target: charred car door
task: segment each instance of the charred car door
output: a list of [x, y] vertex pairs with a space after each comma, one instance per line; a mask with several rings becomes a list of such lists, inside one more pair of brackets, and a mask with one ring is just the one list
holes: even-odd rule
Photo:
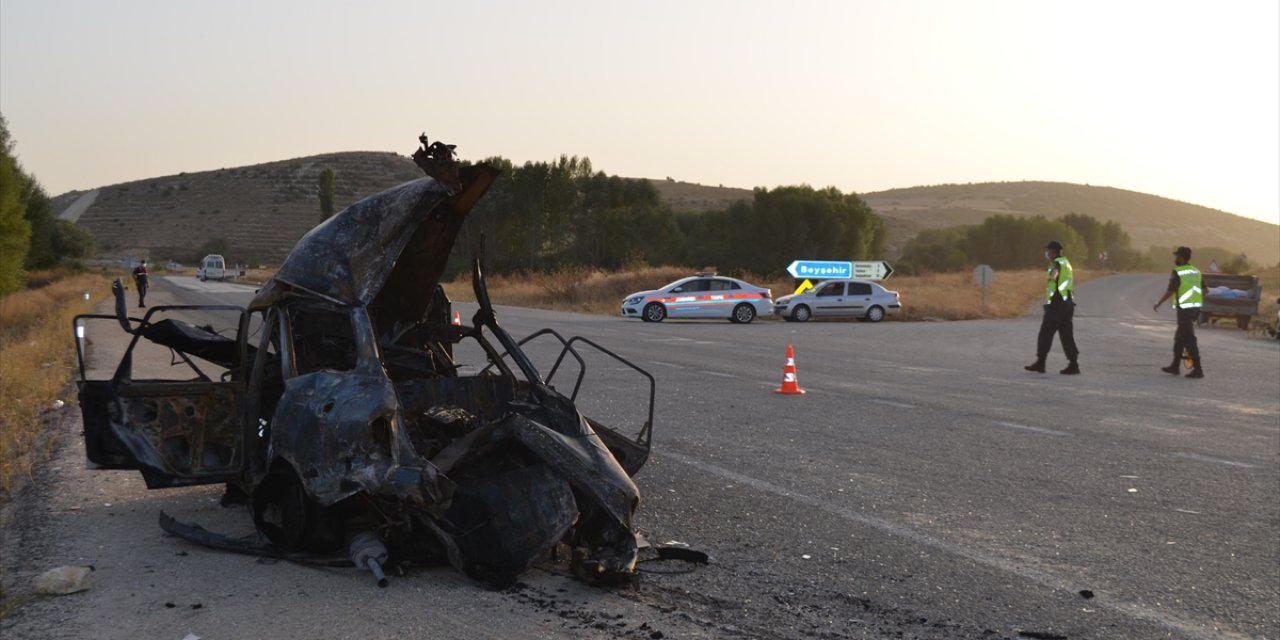
[[[151, 308], [142, 319], [125, 317], [122, 306], [117, 304], [118, 316], [85, 315], [75, 318], [76, 342], [81, 374], [78, 383], [88, 461], [104, 468], [140, 470], [149, 489], [215, 483], [238, 479], [245, 467], [243, 410], [244, 394], [243, 368], [248, 355], [240, 337], [248, 330], [247, 314], [243, 308], [228, 306], [164, 306]], [[85, 368], [84, 329], [94, 319], [115, 319], [133, 336], [112, 377], [91, 380]], [[236, 339], [221, 335], [211, 325], [197, 326], [179, 319], [193, 312], [202, 316], [215, 315], [227, 323], [235, 322]]]

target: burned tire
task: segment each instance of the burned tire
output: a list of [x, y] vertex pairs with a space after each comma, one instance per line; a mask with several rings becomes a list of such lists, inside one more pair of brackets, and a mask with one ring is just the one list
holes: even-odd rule
[[751, 323], [756, 317], [756, 311], [751, 305], [743, 303], [734, 308], [733, 312], [730, 319], [733, 323], [747, 324]]
[[875, 323], [881, 322], [885, 316], [885, 310], [877, 305], [871, 307], [868, 311], [865, 317], [868, 321]]
[[341, 531], [335, 517], [328, 511], [323, 509], [306, 495], [305, 489], [294, 470], [286, 464], [279, 464], [253, 490], [253, 514], [256, 527], [281, 553], [293, 553], [302, 551], [327, 552], [342, 547]]
[[799, 305], [793, 309], [791, 313], [791, 317], [794, 321], [801, 322], [808, 322], [812, 316], [811, 311], [807, 305]]
[[647, 305], [643, 311], [643, 319], [649, 322], [661, 322], [666, 318], [667, 314], [665, 308], [662, 304], [654, 302]]

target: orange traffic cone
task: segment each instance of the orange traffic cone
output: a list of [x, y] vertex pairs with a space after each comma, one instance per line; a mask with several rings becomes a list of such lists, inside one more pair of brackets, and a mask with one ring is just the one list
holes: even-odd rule
[[783, 380], [780, 388], [774, 393], [790, 395], [798, 395], [807, 393], [798, 387], [798, 382], [793, 349], [792, 345], [788, 345], [786, 355], [786, 362], [783, 373]]
[[452, 319], [451, 324], [454, 326], [461, 326], [461, 321], [459, 312], [455, 310], [452, 313]]

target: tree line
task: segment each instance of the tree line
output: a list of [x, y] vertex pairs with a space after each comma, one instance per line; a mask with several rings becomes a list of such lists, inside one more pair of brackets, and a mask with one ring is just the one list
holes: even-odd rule
[[727, 209], [702, 212], [675, 212], [662, 201], [656, 188], [647, 180], [622, 178], [594, 170], [588, 157], [563, 156], [552, 162], [527, 162], [519, 167], [501, 156], [484, 160], [503, 172], [465, 222], [449, 266], [455, 274], [465, 269], [473, 252], [483, 247], [487, 269], [497, 273], [550, 271], [574, 265], [610, 270], [662, 264], [715, 267], [727, 273], [780, 274], [796, 258], [843, 260], [875, 258], [882, 254], [886, 241], [885, 225], [859, 197], [833, 188], [817, 190], [805, 185], [754, 190], [752, 200], [736, 203]]
[[50, 198], [35, 178], [24, 171], [17, 159], [6, 121], [0, 114], [0, 296], [24, 287], [26, 270], [44, 269], [91, 256], [93, 252], [93, 240], [88, 232], [68, 221], [56, 219], [52, 212]]
[[[904, 246], [902, 257], [894, 265], [895, 269], [906, 274], [958, 271], [985, 263], [997, 269], [1037, 268], [1044, 265], [1043, 246], [1052, 238], [1064, 244], [1064, 254], [1077, 266], [1114, 270], [1160, 270], [1170, 267], [1172, 247], [1150, 247], [1146, 252], [1133, 247], [1129, 236], [1116, 221], [1103, 222], [1091, 216], [1073, 212], [1052, 220], [1044, 216], [1022, 217], [996, 214], [975, 225], [963, 225], [922, 231]], [[1246, 273], [1256, 268], [1244, 254], [1213, 246], [1193, 247], [1194, 263], [1204, 268], [1214, 262], [1223, 273]]]
[[1156, 248], [1148, 253], [1135, 249], [1128, 234], [1114, 221], [1104, 222], [1085, 214], [1070, 213], [1057, 219], [1049, 219], [1044, 216], [1023, 217], [1008, 215], [994, 215], [975, 225], [963, 225], [922, 231], [904, 246], [902, 257], [894, 267], [907, 274], [956, 271], [986, 263], [996, 269], [1018, 269], [1039, 267], [1044, 265], [1043, 246], [1053, 238], [1064, 244], [1063, 253], [1077, 266], [1103, 269], [1132, 270], [1167, 266], [1168, 260], [1158, 259]]

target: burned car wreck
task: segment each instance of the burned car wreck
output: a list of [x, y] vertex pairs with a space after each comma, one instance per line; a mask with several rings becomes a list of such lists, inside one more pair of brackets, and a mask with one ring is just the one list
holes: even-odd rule
[[[638, 552], [633, 520], [640, 494], [631, 477], [644, 465], [650, 450], [654, 393], [653, 376], [587, 339], [563, 337], [548, 328], [518, 342], [499, 324], [485, 285], [480, 259], [474, 260], [472, 282], [479, 308], [469, 326], [453, 323], [452, 305], [439, 282], [466, 215], [498, 174], [487, 165], [458, 166], [450, 146], [425, 141], [413, 158], [428, 175], [357, 202], [305, 235], [248, 306], [154, 306], [141, 318], [129, 317], [118, 281], [116, 315], [83, 315], [76, 319], [80, 401], [88, 460], [101, 469], [138, 469], [150, 489], [221, 483], [250, 503], [256, 530], [283, 557], [346, 552], [356, 564], [379, 575], [383, 564], [447, 563], [493, 586], [505, 586], [553, 549], [567, 555], [574, 573], [593, 582], [632, 578]], [[648, 414], [630, 436], [582, 415], [576, 404], [586, 367], [580, 352], [588, 348], [618, 362], [648, 388]], [[133, 339], [110, 379], [86, 379], [82, 332], [85, 321], [115, 320]], [[180, 380], [135, 376], [135, 354], [144, 343], [169, 349], [170, 365], [191, 375]], [[557, 340], [558, 357], [544, 375], [524, 352], [528, 340]], [[218, 547], [215, 535], [161, 516], [166, 531]], [[571, 359], [581, 365], [571, 394], [557, 392], [550, 380]], [[234, 338], [196, 324], [215, 312], [237, 326]], [[473, 367], [455, 361], [455, 348], [465, 342], [485, 359]]]

